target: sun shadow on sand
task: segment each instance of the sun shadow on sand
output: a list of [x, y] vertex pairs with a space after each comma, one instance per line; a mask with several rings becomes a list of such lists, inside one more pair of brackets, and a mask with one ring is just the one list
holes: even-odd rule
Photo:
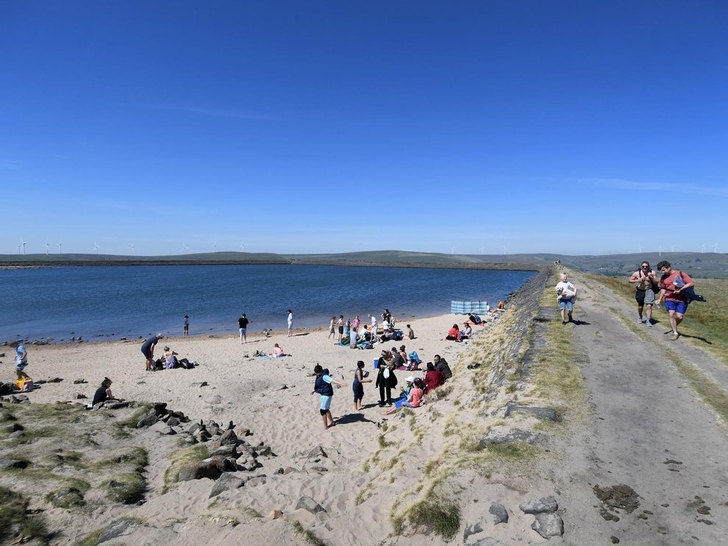
[[374, 423], [376, 422], [366, 418], [363, 414], [358, 413], [356, 414], [347, 414], [340, 417], [334, 422], [338, 425], [360, 422]]
[[[706, 344], [710, 345], [714, 344], [712, 342], [702, 337], [694, 335], [691, 335], [685, 334], [681, 332], [679, 337], [681, 338], [685, 338], [694, 339], [700, 341], [701, 341]], [[672, 331], [673, 330], [669, 329], [663, 332], [666, 335], [672, 334]]]

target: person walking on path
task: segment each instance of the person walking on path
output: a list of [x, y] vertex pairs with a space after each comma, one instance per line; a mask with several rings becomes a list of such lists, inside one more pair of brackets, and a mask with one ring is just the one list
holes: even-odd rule
[[293, 315], [292, 310], [288, 308], [287, 313], [287, 335], [288, 337], [292, 337]]
[[688, 307], [688, 299], [684, 291], [695, 286], [692, 278], [685, 273], [671, 268], [671, 264], [667, 261], [662, 261], [657, 264], [658, 270], [662, 272], [662, 276], [659, 282], [659, 286], [662, 291], [659, 301], [664, 301], [665, 308], [668, 312], [672, 333], [671, 340], [675, 342], [679, 337], [678, 327], [683, 320]]
[[345, 383], [333, 379], [329, 374], [329, 370], [323, 368], [318, 363], [314, 368], [315, 380], [314, 389], [310, 394], [318, 393], [320, 396], [320, 411], [325, 429], [335, 425], [330, 410], [330, 408], [334, 392], [332, 384], [335, 384], [344, 387]]
[[[651, 327], [653, 326], [652, 317], [653, 305], [655, 302], [656, 294], [660, 292], [658, 284], [659, 280], [647, 261], [643, 261], [639, 269], [630, 275], [629, 282], [636, 285], [635, 298], [637, 302], [638, 318], [640, 323], [646, 323]], [[645, 317], [643, 317], [643, 309]]]
[[159, 333], [147, 339], [143, 344], [141, 348], [141, 353], [145, 356], [146, 364], [146, 371], [154, 371], [154, 349], [158, 341], [163, 338], [163, 334]]
[[239, 330], [239, 334], [241, 343], [247, 343], [247, 327], [250, 321], [243, 312], [238, 320]]
[[[566, 324], [569, 322], [573, 322], [573, 302], [577, 294], [577, 289], [572, 283], [568, 281], [568, 277], [566, 273], [561, 273], [560, 277], [560, 281], [556, 286], [557, 298], [561, 312], [562, 324]], [[567, 313], [568, 314], [568, 322], [567, 320]]]
[[184, 318], [183, 327], [183, 337], [189, 336], [189, 316], [185, 314]]

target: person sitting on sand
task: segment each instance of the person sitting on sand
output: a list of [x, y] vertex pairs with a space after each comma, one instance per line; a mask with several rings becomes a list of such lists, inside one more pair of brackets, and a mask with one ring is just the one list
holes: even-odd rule
[[114, 397], [110, 387], [111, 387], [112, 381], [107, 377], [105, 377], [100, 386], [95, 392], [91, 406], [93, 409], [97, 409], [103, 406], [106, 402], [111, 401], [118, 401]]
[[445, 379], [443, 373], [439, 370], [437, 370], [432, 362], [428, 362], [426, 366], [427, 370], [425, 374], [424, 380], [425, 388], [425, 392], [430, 392], [438, 387], [444, 383]]
[[170, 369], [178, 367], [177, 353], [171, 350], [169, 346], [165, 346], [163, 355], [164, 359], [164, 369]]
[[407, 381], [412, 380], [411, 387], [408, 392], [406, 400], [399, 401], [392, 407], [387, 410], [384, 415], [392, 414], [393, 413], [402, 407], [416, 408], [421, 406], [424, 393], [422, 388], [424, 384], [420, 378], [407, 377]]
[[468, 339], [471, 337], [472, 333], [472, 328], [469, 323], [464, 323], [463, 328], [463, 330], [460, 330], [460, 338], [463, 339]]
[[452, 328], [449, 330], [447, 335], [445, 339], [447, 340], [456, 341], [461, 341], [461, 337], [459, 328], [457, 324], [454, 324]]
[[391, 350], [393, 364], [394, 370], [404, 366], [406, 361], [406, 353], [404, 359], [399, 351], [396, 346], [393, 346]]
[[320, 396], [320, 414], [323, 420], [324, 429], [327, 429], [335, 424], [330, 411], [330, 407], [334, 393], [332, 383], [344, 387], [345, 383], [333, 379], [329, 374], [329, 370], [323, 368], [318, 363], [314, 368], [315, 380], [314, 389], [310, 394], [318, 393]]
[[415, 339], [415, 334], [413, 329], [412, 329], [410, 324], [407, 324], [406, 327], [406, 334], [408, 338], [408, 339], [412, 340]]
[[273, 353], [267, 355], [271, 358], [279, 358], [284, 356], [284, 353], [282, 349], [277, 342], [274, 345]]
[[433, 359], [435, 369], [440, 371], [443, 375], [444, 380], [450, 379], [452, 376], [452, 372], [446, 360], [442, 358], [436, 354]]
[[497, 309], [500, 310], [504, 310], [505, 308], [505, 302], [501, 300], [499, 300], [497, 305]]

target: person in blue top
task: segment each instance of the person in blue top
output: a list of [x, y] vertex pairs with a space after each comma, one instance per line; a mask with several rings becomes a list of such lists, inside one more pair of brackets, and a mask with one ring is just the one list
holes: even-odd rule
[[18, 340], [13, 344], [15, 348], [16, 352], [15, 363], [15, 370], [17, 375], [17, 379], [31, 379], [24, 371], [28, 364], [27, 357], [27, 351], [24, 345], [22, 340]]
[[330, 407], [333, 396], [333, 388], [332, 383], [343, 387], [347, 385], [330, 377], [328, 369], [324, 369], [321, 365], [317, 364], [314, 368], [315, 380], [314, 389], [310, 394], [318, 393], [320, 396], [320, 411], [325, 429], [335, 425], [330, 411]]
[[145, 356], [146, 364], [146, 371], [154, 371], [154, 366], [153, 359], [154, 349], [159, 339], [163, 338], [163, 334], [159, 333], [147, 339], [142, 346], [141, 349], [142, 354]]

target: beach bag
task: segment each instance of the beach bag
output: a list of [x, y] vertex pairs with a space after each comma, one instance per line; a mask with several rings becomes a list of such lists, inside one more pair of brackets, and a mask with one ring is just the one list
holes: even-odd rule
[[28, 378], [23, 378], [19, 379], [16, 379], [15, 384], [18, 389], [22, 392], [28, 392], [32, 391], [34, 387], [32, 379]]
[[416, 351], [411, 351], [408, 356], [410, 361], [420, 364], [421, 360]]

